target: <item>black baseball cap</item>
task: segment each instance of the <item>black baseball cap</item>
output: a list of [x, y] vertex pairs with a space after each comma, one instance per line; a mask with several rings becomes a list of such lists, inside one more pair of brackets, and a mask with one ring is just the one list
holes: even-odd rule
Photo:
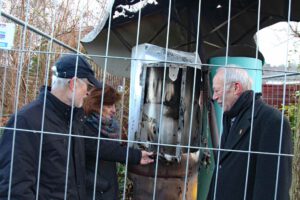
[[75, 77], [76, 61], [78, 57], [78, 64], [76, 77], [81, 78], [87, 78], [89, 82], [98, 88], [102, 88], [102, 84], [95, 78], [95, 74], [91, 67], [91, 66], [83, 56], [79, 55], [66, 55], [61, 57], [56, 61], [55, 65], [56, 67], [57, 77], [64, 78], [71, 78]]

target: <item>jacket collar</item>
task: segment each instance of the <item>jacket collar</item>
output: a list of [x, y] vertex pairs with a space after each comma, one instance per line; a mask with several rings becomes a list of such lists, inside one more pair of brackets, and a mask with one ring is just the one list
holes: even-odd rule
[[[254, 97], [255, 104], [257, 104], [257, 100], [260, 101], [261, 93], [254, 93], [254, 91], [250, 90], [243, 92], [242, 94], [230, 110], [226, 112], [224, 112], [224, 118], [228, 118], [231, 119], [235, 117], [238, 117], [243, 116], [246, 111], [249, 110], [249, 107], [252, 107], [253, 103], [253, 94], [255, 94], [255, 99]], [[249, 113], [251, 114], [247, 116], [251, 119], [252, 115], [251, 117], [252, 112]], [[254, 112], [254, 116], [256, 115], [257, 111], [256, 109]], [[251, 111], [253, 110], [251, 109], [250, 109]]]
[[253, 97], [253, 92], [252, 90], [248, 90], [248, 91], [243, 92], [229, 111], [224, 112], [224, 116], [226, 117], [233, 118], [235, 117], [244, 110], [245, 110], [250, 106], [252, 105]]

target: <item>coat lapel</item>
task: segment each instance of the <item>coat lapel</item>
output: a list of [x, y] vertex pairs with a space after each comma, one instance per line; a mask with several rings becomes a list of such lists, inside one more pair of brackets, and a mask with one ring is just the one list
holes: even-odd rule
[[224, 146], [225, 149], [234, 149], [235, 145], [247, 134], [249, 133], [249, 131], [251, 124], [251, 117], [249, 120], [248, 116], [244, 116], [246, 117], [242, 117], [237, 123], [237, 126], [235, 126], [231, 129], [229, 133], [228, 138]]
[[[235, 124], [230, 131], [227, 139], [223, 146], [224, 149], [233, 150], [239, 150], [235, 147], [242, 139], [250, 137], [246, 137], [250, 132], [251, 125], [252, 111], [252, 106], [250, 106], [245, 112], [240, 114], [241, 115], [237, 117], [238, 122], [237, 120]], [[259, 100], [255, 102], [254, 114], [253, 119], [255, 120], [256, 117], [258, 112], [259, 111], [261, 106]], [[220, 160], [224, 159], [228, 154], [233, 153], [230, 151], [223, 151], [221, 154]], [[248, 141], [247, 144], [249, 145]]]

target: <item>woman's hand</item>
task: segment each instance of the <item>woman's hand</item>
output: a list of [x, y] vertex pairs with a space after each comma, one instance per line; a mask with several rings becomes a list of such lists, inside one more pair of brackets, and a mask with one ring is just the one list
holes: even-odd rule
[[141, 165], [146, 165], [152, 163], [154, 161], [152, 157], [153, 156], [153, 152], [149, 152], [142, 150], [141, 153], [142, 151], [142, 156], [140, 162]]

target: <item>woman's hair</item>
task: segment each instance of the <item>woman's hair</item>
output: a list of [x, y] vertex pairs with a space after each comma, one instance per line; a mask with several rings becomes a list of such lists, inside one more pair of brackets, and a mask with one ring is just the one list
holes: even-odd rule
[[[98, 88], [93, 88], [90, 92], [90, 93], [86, 98], [83, 105], [83, 108], [86, 114], [89, 115], [95, 112], [98, 113], [100, 113], [101, 103], [101, 101], [103, 90]], [[115, 89], [108, 85], [105, 85], [104, 90], [103, 105], [112, 105], [117, 103], [121, 98], [121, 96]]]

